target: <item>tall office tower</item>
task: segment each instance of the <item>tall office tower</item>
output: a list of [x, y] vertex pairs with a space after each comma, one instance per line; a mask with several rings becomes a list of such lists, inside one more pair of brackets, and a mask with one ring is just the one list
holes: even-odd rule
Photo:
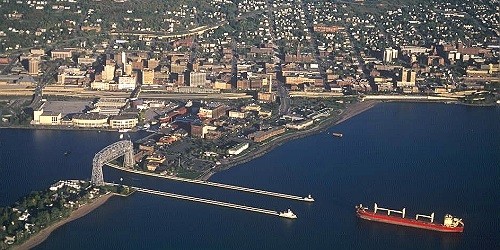
[[132, 65], [130, 64], [125, 64], [124, 67], [124, 74], [128, 76], [131, 76], [132, 74]]
[[111, 64], [106, 64], [102, 73], [102, 81], [110, 81], [114, 79], [115, 67], [115, 65]]
[[121, 66], [127, 63], [127, 60], [126, 55], [124, 51], [120, 52], [119, 52], [115, 54], [114, 55], [114, 59], [117, 65]]
[[28, 62], [28, 71], [30, 75], [37, 75], [39, 70], [39, 60], [36, 58], [30, 58]]
[[189, 75], [188, 85], [191, 86], [197, 87], [200, 86], [205, 86], [206, 80], [206, 73], [196, 72], [190, 72]]
[[126, 54], [123, 50], [121, 53], [121, 62], [123, 65], [127, 64], [127, 61]]
[[141, 72], [142, 72], [142, 82], [140, 82], [144, 85], [150, 85], [154, 83], [154, 72], [153, 70], [148, 68], [144, 68]]
[[410, 76], [409, 74], [408, 82], [413, 83], [413, 85], [416, 81], [416, 72], [412, 70], [411, 72], [410, 70]]
[[409, 86], [414, 86], [416, 82], [416, 72], [412, 70], [403, 68], [402, 71], [401, 76], [401, 80], [400, 84], [402, 85]]
[[401, 82], [407, 82], [408, 76], [408, 74], [409, 70], [403, 68], [402, 71], [401, 78]]
[[384, 49], [383, 60], [384, 63], [389, 63], [391, 62], [398, 57], [398, 50], [391, 47]]
[[272, 91], [272, 75], [270, 75], [269, 80], [269, 93], [273, 92]]
[[159, 66], [159, 61], [155, 59], [149, 59], [147, 62], [148, 68], [153, 70]]

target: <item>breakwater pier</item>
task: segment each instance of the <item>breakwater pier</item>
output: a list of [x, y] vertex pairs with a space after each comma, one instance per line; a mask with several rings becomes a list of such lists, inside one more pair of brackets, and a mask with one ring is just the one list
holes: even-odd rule
[[238, 186], [220, 183], [191, 179], [184, 178], [164, 175], [153, 173], [136, 170], [119, 166], [115, 164], [107, 162], [106, 165], [124, 171], [132, 173], [150, 176], [172, 180], [191, 183], [221, 188], [239, 191], [258, 194], [293, 200], [309, 202], [314, 202], [314, 199], [310, 195], [305, 197], [268, 191]]
[[[291, 216], [286, 213], [280, 213], [276, 211], [254, 207], [225, 202], [207, 199], [190, 196], [183, 195], [160, 191], [131, 186], [126, 186], [133, 189], [138, 192], [172, 198], [202, 203], [237, 209], [253, 212], [276, 216], [294, 219], [297, 217], [295, 215]], [[105, 185], [112, 185], [116, 186], [119, 184], [107, 183]]]
[[230, 203], [219, 201], [189, 196], [171, 193], [160, 191], [141, 188], [133, 187], [135, 189], [139, 192], [157, 195], [172, 198], [186, 200], [196, 202], [232, 208], [255, 212], [272, 215], [279, 216], [279, 212], [275, 211], [247, 206]]

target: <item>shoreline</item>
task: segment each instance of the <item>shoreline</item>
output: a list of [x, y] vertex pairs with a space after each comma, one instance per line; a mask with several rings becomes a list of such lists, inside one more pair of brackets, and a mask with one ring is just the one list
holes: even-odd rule
[[[37, 130], [55, 130], [76, 131], [92, 131], [111, 132], [119, 132], [119, 131], [115, 129], [103, 128], [87, 128], [73, 127], [69, 127], [62, 125], [14, 125], [10, 125], [8, 126], [0, 126], [0, 128], [11, 129], [16, 129]], [[135, 131], [130, 131], [133, 132], [137, 132]]]
[[248, 152], [246, 154], [234, 159], [230, 162], [222, 164], [196, 178], [199, 180], [208, 180], [213, 175], [218, 172], [230, 169], [232, 167], [245, 163], [262, 156], [277, 147], [289, 141], [322, 132], [330, 127], [337, 125], [361, 113], [370, 109], [380, 102], [376, 100], [369, 100], [361, 102], [357, 102], [353, 104], [349, 104], [337, 117], [331, 117], [324, 120], [316, 127], [307, 130], [295, 132], [287, 135], [277, 137], [270, 140], [259, 146], [256, 150]]
[[492, 107], [499, 106], [496, 104], [490, 104], [486, 105], [482, 104], [468, 104], [456, 101], [448, 103], [442, 100], [377, 100], [373, 99], [371, 100], [367, 100], [348, 105], [338, 117], [327, 118], [321, 122], [318, 126], [308, 130], [302, 131], [298, 131], [294, 133], [275, 138], [271, 138], [270, 141], [266, 142], [255, 151], [248, 152], [248, 153], [237, 158], [230, 162], [222, 164], [196, 178], [199, 180], [208, 180], [212, 175], [238, 165], [248, 162], [265, 154], [277, 147], [289, 141], [322, 132], [328, 128], [343, 122], [371, 108], [380, 103], [398, 102], [405, 103], [438, 103], [460, 105], [475, 107]]
[[[55, 130], [78, 131], [118, 132], [120, 133], [119, 130], [108, 128], [92, 128], [78, 127], [63, 125], [30, 125], [0, 125], [0, 128], [11, 129], [16, 129], [39, 130]], [[491, 107], [500, 106], [498, 103], [478, 104], [466, 103], [455, 100], [446, 100], [412, 99], [405, 100], [405, 99], [369, 99], [362, 102], [351, 104], [351, 106], [360, 103], [374, 102], [379, 103], [391, 102], [412, 103], [440, 103], [447, 104], [462, 105], [472, 107]], [[141, 131], [139, 130], [132, 130], [128, 132], [133, 133]], [[331, 125], [336, 125], [342, 121], [333, 124]], [[350, 117], [357, 115], [355, 114]], [[349, 107], [345, 110], [349, 109]]]
[[105, 202], [115, 194], [109, 193], [97, 198], [91, 202], [86, 204], [70, 213], [70, 216], [47, 227], [43, 229], [31, 237], [20, 245], [15, 246], [14, 245], [12, 249], [20, 250], [29, 249], [33, 248], [45, 241], [50, 235], [53, 231], [62, 226], [74, 220], [81, 218], [105, 203]]

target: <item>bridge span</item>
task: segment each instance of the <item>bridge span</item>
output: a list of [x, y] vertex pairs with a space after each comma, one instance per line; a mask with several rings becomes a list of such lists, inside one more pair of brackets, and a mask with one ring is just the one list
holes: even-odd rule
[[96, 186], [104, 185], [104, 181], [103, 177], [102, 166], [108, 162], [122, 156], [124, 157], [124, 164], [126, 168], [132, 168], [134, 163], [133, 154], [133, 145], [131, 141], [127, 140], [123, 140], [114, 143], [106, 147], [100, 151], [95, 155], [93, 159], [92, 176], [91, 180]]
[[183, 178], [179, 177], [162, 175], [154, 173], [146, 172], [133, 169], [129, 168], [121, 167], [112, 163], [108, 162], [104, 164], [123, 171], [132, 173], [150, 176], [178, 181], [203, 185], [233, 190], [264, 195], [276, 197], [286, 199], [302, 201], [309, 202], [314, 202], [314, 199], [310, 196], [304, 197], [293, 195], [274, 192], [256, 189], [249, 188], [220, 183], [191, 179]]

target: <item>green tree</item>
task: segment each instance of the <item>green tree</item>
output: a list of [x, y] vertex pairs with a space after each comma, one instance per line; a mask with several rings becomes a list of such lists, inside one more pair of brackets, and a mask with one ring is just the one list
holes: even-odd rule
[[43, 225], [47, 225], [50, 221], [50, 215], [48, 211], [44, 210], [45, 211], [41, 211], [36, 218], [35, 223], [36, 224]]

